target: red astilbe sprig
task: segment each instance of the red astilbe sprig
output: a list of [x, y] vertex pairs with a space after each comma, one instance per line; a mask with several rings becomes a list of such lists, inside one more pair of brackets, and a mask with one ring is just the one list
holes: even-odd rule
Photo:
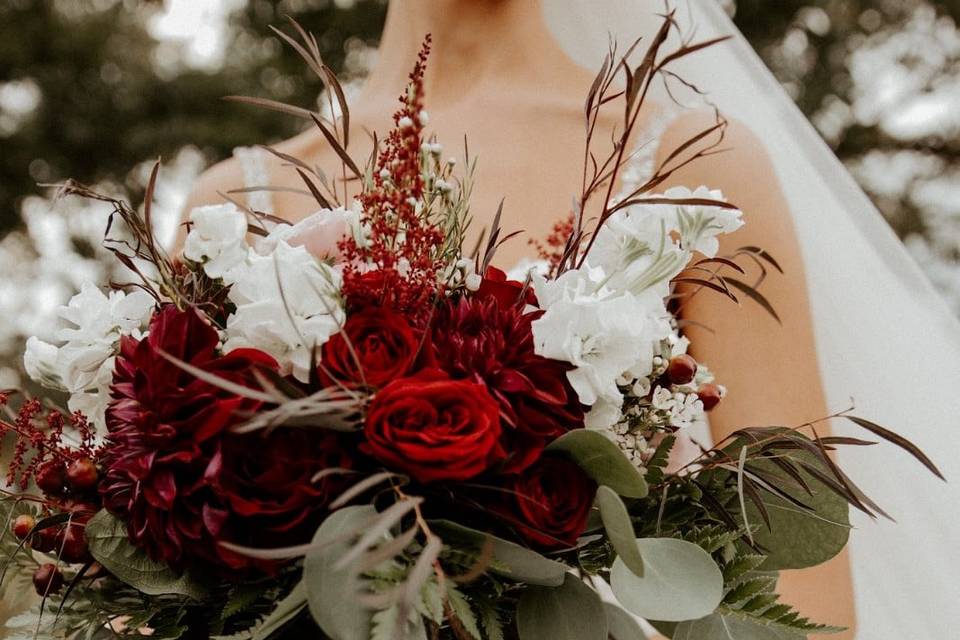
[[533, 238], [528, 239], [528, 244], [536, 250], [538, 257], [548, 263], [550, 276], [554, 276], [564, 257], [566, 247], [575, 227], [575, 215], [571, 213], [566, 218], [555, 223], [552, 228], [551, 232], [544, 241]]
[[[55, 409], [44, 412], [39, 399], [28, 399], [18, 409], [12, 422], [0, 421], [0, 439], [11, 433], [15, 434], [15, 442], [11, 458], [7, 468], [6, 481], [8, 485], [17, 485], [24, 490], [45, 464], [60, 464], [67, 466], [73, 461], [84, 458], [93, 459], [97, 457], [95, 430], [86, 417], [80, 411], [67, 416]], [[66, 442], [64, 431], [68, 421], [76, 434], [77, 443]], [[6, 407], [9, 403], [9, 394], [0, 393], [0, 406]]]
[[[406, 312], [423, 310], [440, 288], [439, 273], [444, 265], [440, 255], [444, 239], [443, 227], [431, 221], [418, 205], [422, 203], [425, 185], [421, 166], [421, 149], [427, 117], [424, 108], [423, 78], [432, 40], [428, 34], [421, 48], [406, 91], [400, 99], [402, 106], [394, 115], [394, 129], [390, 132], [378, 154], [370, 181], [359, 199], [363, 208], [363, 221], [369, 228], [369, 240], [362, 245], [351, 238], [343, 240], [340, 248], [347, 265], [344, 272], [343, 291], [348, 301], [373, 303]], [[369, 277], [372, 270], [377, 272], [375, 277]]]

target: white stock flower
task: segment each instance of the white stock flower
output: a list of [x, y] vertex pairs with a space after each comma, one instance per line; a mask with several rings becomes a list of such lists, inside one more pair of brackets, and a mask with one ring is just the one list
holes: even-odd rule
[[240, 271], [229, 295], [231, 301], [236, 304], [236, 311], [227, 320], [225, 351], [246, 347], [256, 348], [272, 355], [286, 372], [290, 372], [301, 381], [308, 380], [314, 347], [322, 345], [339, 330], [345, 318], [339, 295], [340, 275], [337, 270], [315, 259], [303, 246], [293, 247], [281, 240], [269, 256], [252, 254], [246, 267]]
[[63, 389], [63, 383], [57, 365], [59, 351], [58, 347], [34, 336], [28, 338], [23, 358], [24, 369], [30, 378], [47, 388], [56, 389]]
[[189, 218], [192, 224], [184, 245], [183, 254], [189, 260], [202, 264], [203, 270], [210, 278], [230, 280], [231, 272], [246, 259], [249, 249], [246, 239], [248, 223], [245, 214], [231, 203], [194, 208], [191, 212]]
[[605, 284], [610, 288], [633, 292], [636, 296], [649, 291], [661, 299], [669, 294], [669, 281], [682, 271], [688, 262], [690, 257], [670, 235], [670, 226], [661, 209], [654, 206], [636, 205], [619, 211], [609, 218], [598, 231], [596, 240], [588, 256], [588, 262], [592, 267], [601, 269], [606, 276]]
[[57, 313], [68, 324], [55, 333], [55, 337], [61, 344], [57, 345], [32, 337], [28, 339], [24, 356], [24, 367], [30, 377], [44, 386], [70, 392], [70, 410], [82, 410], [99, 427], [103, 428], [103, 413], [109, 396], [108, 391], [112, 376], [114, 360], [122, 335], [141, 337], [141, 329], [148, 320], [154, 307], [154, 299], [144, 291], [138, 290], [129, 294], [119, 291], [111, 291], [107, 296], [95, 286], [88, 283]]
[[568, 378], [582, 403], [594, 406], [601, 398], [618, 404], [623, 397], [616, 383], [621, 374], [640, 360], [644, 349], [649, 342], [645, 337], [646, 326], [644, 310], [635, 297], [627, 293], [613, 298], [602, 299], [597, 297], [579, 296], [571, 300], [557, 300], [547, 308], [546, 313], [532, 324], [536, 353], [544, 357], [571, 363], [575, 368], [568, 372]]
[[[54, 367], [63, 388], [72, 393], [77, 393], [94, 387], [102, 366], [116, 354], [121, 335], [134, 335], [138, 337], [141, 328], [149, 318], [154, 306], [154, 299], [144, 291], [138, 290], [130, 294], [119, 291], [112, 291], [107, 296], [95, 286], [88, 283], [67, 304], [59, 309], [58, 315], [69, 324], [56, 332], [55, 336], [62, 344], [57, 349]], [[28, 352], [32, 361], [30, 366], [46, 363], [49, 367], [52, 354], [51, 345], [43, 346], [38, 340], [28, 341]]]
[[[719, 248], [718, 235], [735, 231], [744, 225], [741, 211], [716, 206], [700, 205], [661, 205], [668, 209], [667, 219], [670, 226], [680, 233], [681, 242], [685, 249], [699, 252], [709, 258], [715, 257]], [[726, 202], [722, 192], [702, 186], [694, 191], [684, 187], [674, 187], [665, 192], [664, 196], [673, 199], [702, 199]]]

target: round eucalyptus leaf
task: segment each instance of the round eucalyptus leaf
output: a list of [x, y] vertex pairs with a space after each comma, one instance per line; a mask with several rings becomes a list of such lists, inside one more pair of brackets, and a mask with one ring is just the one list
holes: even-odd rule
[[719, 568], [710, 555], [699, 546], [682, 540], [662, 538], [643, 538], [636, 541], [644, 562], [644, 576], [640, 577], [633, 573], [619, 557], [615, 562], [611, 574], [611, 586], [620, 604], [628, 611], [645, 619], [667, 621], [680, 621], [697, 619], [711, 614], [721, 602], [723, 595], [723, 577]]
[[700, 619], [680, 623], [676, 628], [672, 636], [672, 640], [804, 640], [807, 636], [800, 632], [777, 626], [760, 624], [744, 617], [732, 615], [725, 616], [718, 613]]
[[491, 545], [492, 555], [489, 571], [517, 581], [535, 585], [555, 587], [563, 584], [568, 567], [561, 563], [549, 559], [530, 549], [483, 532], [446, 520], [430, 521], [444, 542], [467, 546], [478, 552], [487, 544]]
[[643, 576], [644, 569], [643, 560], [636, 542], [636, 535], [627, 509], [620, 497], [610, 487], [602, 486], [598, 489], [596, 500], [607, 535], [618, 556], [631, 571], [638, 576]]
[[[811, 490], [812, 496], [799, 488], [781, 485], [781, 489], [815, 511], [811, 512], [789, 501], [765, 491], [759, 491], [769, 518], [771, 527], [767, 527], [760, 512], [752, 501], [746, 500], [747, 521], [758, 529], [754, 534], [754, 540], [763, 549], [768, 558], [760, 568], [765, 571], [806, 568], [822, 564], [837, 555], [846, 546], [850, 533], [848, 501], [805, 471], [799, 470], [800, 474]], [[765, 472], [764, 479], [774, 474], [782, 476], [784, 472], [769, 461], [751, 461], [746, 467]], [[820, 464], [807, 452], [791, 452], [789, 460], [800, 460], [820, 469]]]
[[517, 607], [516, 620], [520, 640], [608, 640], [608, 625], [603, 603], [596, 591], [568, 572], [562, 585], [558, 587], [531, 586], [526, 589], [521, 597]]
[[612, 640], [647, 640], [647, 636], [634, 617], [620, 607], [612, 603], [604, 602], [604, 609], [607, 616], [608, 628], [608, 633]]
[[[373, 612], [358, 603], [355, 595], [362, 587], [350, 566], [335, 570], [334, 565], [350, 548], [350, 539], [331, 544], [327, 544], [308, 554], [304, 561], [303, 577], [309, 610], [314, 619], [323, 631], [334, 640], [369, 640]], [[318, 529], [313, 539], [315, 545], [357, 532], [376, 515], [376, 510], [370, 505], [344, 507], [329, 515]]]
[[148, 595], [178, 594], [187, 596], [199, 601], [208, 596], [207, 589], [189, 574], [176, 572], [164, 563], [150, 559], [145, 552], [130, 542], [125, 522], [102, 509], [85, 524], [85, 535], [91, 555], [105, 568], [121, 581]]
[[622, 496], [630, 498], [645, 498], [648, 493], [648, 487], [643, 475], [640, 471], [611, 440], [599, 432], [586, 429], [575, 429], [563, 435], [548, 446], [548, 450], [564, 453], [571, 459], [589, 476], [599, 485], [606, 485]]

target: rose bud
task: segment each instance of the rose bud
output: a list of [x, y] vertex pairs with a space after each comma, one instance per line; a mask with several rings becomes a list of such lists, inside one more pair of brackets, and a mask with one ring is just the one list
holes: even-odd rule
[[73, 564], [76, 563], [84, 563], [91, 559], [85, 535], [83, 526], [72, 524], [64, 530], [59, 538], [57, 547], [60, 551], [60, 558], [65, 562]]
[[710, 411], [717, 406], [723, 397], [723, 393], [722, 389], [719, 385], [711, 383], [706, 383], [701, 385], [697, 392], [698, 397], [702, 403], [705, 411]]
[[36, 523], [35, 519], [32, 516], [25, 514], [16, 517], [12, 526], [12, 533], [20, 540], [24, 540], [29, 535]]
[[62, 588], [64, 580], [63, 575], [54, 564], [46, 563], [35, 570], [33, 577], [33, 584], [38, 595], [45, 596], [57, 593]]
[[41, 465], [36, 475], [36, 484], [43, 492], [49, 495], [62, 495], [65, 489], [66, 477], [66, 472], [65, 465], [59, 461], [49, 461]]
[[696, 360], [689, 355], [683, 354], [672, 358], [669, 362], [667, 370], [667, 376], [672, 383], [680, 385], [692, 382], [696, 374], [698, 367]]
[[85, 491], [94, 488], [97, 483], [99, 474], [96, 466], [93, 461], [88, 458], [81, 458], [72, 462], [67, 469], [66, 475], [70, 485], [75, 491]]
[[32, 536], [31, 547], [37, 551], [47, 553], [52, 552], [57, 546], [58, 534], [55, 527], [47, 527], [38, 531]]

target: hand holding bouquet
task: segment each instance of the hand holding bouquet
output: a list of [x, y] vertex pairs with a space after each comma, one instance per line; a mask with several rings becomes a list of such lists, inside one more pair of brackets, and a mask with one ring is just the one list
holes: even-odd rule
[[[30, 576], [43, 602], [12, 625], [24, 637], [100, 637], [112, 634], [183, 638], [327, 637], [337, 640], [414, 638], [626, 640], [645, 637], [633, 614], [675, 638], [790, 638], [830, 630], [777, 601], [776, 571], [821, 564], [847, 543], [847, 505], [882, 514], [829, 457], [835, 447], [864, 441], [817, 436], [815, 426], [744, 429], [672, 473], [666, 467], [678, 438], [724, 398], [723, 387], [689, 353], [674, 312], [678, 300], [705, 288], [734, 299], [739, 292], [769, 308], [758, 289], [736, 278], [741, 257], [778, 270], [775, 258], [752, 246], [718, 257], [718, 236], [742, 225], [738, 209], [709, 188], [656, 191], [670, 168], [616, 198], [611, 195], [646, 89], [671, 61], [707, 45], [688, 44], [666, 55], [657, 40], [639, 66], [610, 54], [585, 103], [589, 130], [606, 104], [623, 102], [625, 126], [611, 159], [587, 169], [578, 208], [543, 247], [541, 264], [511, 275], [493, 265], [502, 239], [496, 223], [473, 254], [465, 248], [473, 161], [461, 176], [427, 134], [422, 80], [430, 42], [426, 41], [391, 131], [364, 169], [347, 154], [347, 123], [312, 118], [343, 160], [344, 173], [364, 186], [358, 199], [340, 203], [337, 186], [306, 164], [286, 156], [320, 210], [294, 226], [233, 201], [192, 211], [182, 261], [172, 260], [152, 238], [149, 188], [143, 215], [112, 199], [123, 234], [106, 242], [140, 281], [126, 293], [87, 287], [64, 308], [59, 344], [30, 340], [25, 362], [35, 380], [70, 394], [69, 409], [6, 393], [0, 399], [14, 417], [0, 425], [17, 436], [8, 482], [21, 488], [5, 501], [5, 586]], [[342, 94], [307, 34], [293, 43], [348, 111]], [[936, 470], [918, 449], [881, 427], [843, 413], [876, 435], [894, 441]], [[109, 200], [74, 183], [64, 192]], [[600, 197], [596, 218], [585, 212]]]

